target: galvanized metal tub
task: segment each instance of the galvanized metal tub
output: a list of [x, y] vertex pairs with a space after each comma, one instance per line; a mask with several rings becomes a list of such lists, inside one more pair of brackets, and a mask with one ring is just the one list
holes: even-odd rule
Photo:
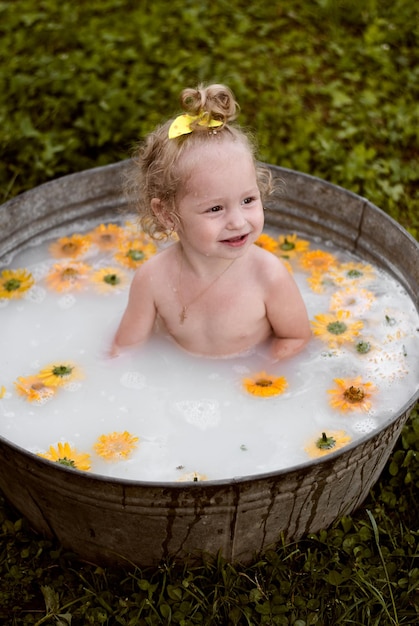
[[[327, 457], [284, 470], [244, 478], [193, 483], [157, 483], [107, 478], [75, 471], [46, 461], [0, 437], [0, 487], [13, 505], [25, 515], [35, 530], [49, 537], [56, 537], [65, 546], [91, 562], [155, 566], [165, 559], [189, 561], [220, 552], [230, 561], [246, 563], [278, 541], [282, 534], [288, 542], [326, 527], [339, 517], [352, 512], [363, 502], [382, 470], [419, 394], [415, 394], [381, 429]], [[295, 231], [330, 241], [389, 271], [402, 283], [418, 308], [419, 304], [419, 245], [403, 228], [370, 202], [337, 186], [301, 173], [269, 165], [274, 177], [281, 180], [280, 191], [268, 202], [266, 214], [267, 223], [278, 226], [286, 232]], [[121, 180], [128, 161], [67, 176], [38, 187], [0, 206], [0, 260], [57, 228], [87, 218], [113, 220], [125, 203], [120, 192]]]

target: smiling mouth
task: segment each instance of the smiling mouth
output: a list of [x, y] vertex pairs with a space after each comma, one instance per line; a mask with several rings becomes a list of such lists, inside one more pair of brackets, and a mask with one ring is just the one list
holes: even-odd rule
[[227, 239], [221, 241], [224, 243], [235, 244], [237, 244], [244, 242], [247, 239], [248, 235], [246, 234], [238, 236]]

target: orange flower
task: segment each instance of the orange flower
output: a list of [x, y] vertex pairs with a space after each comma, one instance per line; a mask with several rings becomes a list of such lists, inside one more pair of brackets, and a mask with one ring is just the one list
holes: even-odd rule
[[363, 321], [351, 321], [350, 312], [341, 310], [328, 314], [320, 314], [315, 316], [315, 321], [311, 321], [314, 335], [323, 340], [328, 342], [330, 347], [338, 347], [347, 342], [352, 342], [355, 337], [358, 336], [359, 332], [363, 327]]
[[272, 237], [266, 233], [262, 233], [258, 238], [255, 243], [260, 247], [268, 251], [273, 253], [277, 251], [278, 246], [278, 242]]
[[328, 274], [320, 270], [314, 270], [307, 278], [307, 282], [314, 293], [322, 294], [328, 289], [331, 289], [337, 287], [333, 281]]
[[133, 436], [126, 431], [122, 432], [115, 432], [100, 436], [94, 446], [96, 453], [104, 458], [104, 459], [114, 461], [128, 458], [132, 451], [137, 447], [135, 442], [138, 442], [139, 438]]
[[309, 249], [310, 243], [309, 241], [303, 239], [299, 239], [296, 234], [282, 235], [278, 237], [278, 244], [277, 255], [283, 258], [290, 259], [294, 258], [299, 255], [305, 252]]
[[144, 243], [140, 238], [136, 241], [126, 240], [119, 242], [117, 251], [114, 256], [117, 261], [122, 265], [134, 270], [156, 253], [157, 249], [153, 243]]
[[49, 251], [52, 256], [56, 258], [68, 258], [75, 259], [85, 254], [92, 244], [89, 236], [78, 234], [74, 234], [67, 237], [63, 237], [52, 243], [49, 247]]
[[68, 442], [62, 443], [58, 442], [56, 449], [51, 445], [46, 453], [39, 453], [38, 456], [67, 467], [84, 471], [90, 470], [90, 455], [86, 453], [78, 453], [76, 449], [71, 446]]
[[71, 362], [66, 361], [64, 362], [59, 362], [48, 366], [44, 368], [39, 372], [38, 376], [46, 387], [61, 387], [69, 383], [81, 378], [81, 371], [76, 365]]
[[319, 250], [314, 250], [312, 251], [308, 251], [302, 254], [299, 260], [301, 266], [304, 270], [315, 271], [327, 271], [329, 268], [337, 263], [336, 257], [332, 254], [325, 251]]
[[362, 382], [362, 377], [360, 376], [353, 379], [334, 379], [338, 389], [327, 390], [331, 397], [329, 401], [332, 407], [343, 412], [362, 410], [367, 412], [371, 407], [371, 403], [370, 398], [376, 390], [372, 382]]
[[352, 314], [359, 315], [369, 310], [375, 298], [373, 293], [365, 289], [358, 289], [354, 287], [347, 287], [347, 288], [337, 291], [332, 295], [330, 302], [330, 310], [335, 311], [341, 309], [349, 310]]
[[250, 394], [265, 397], [270, 397], [282, 394], [286, 390], [288, 383], [285, 377], [275, 377], [267, 374], [263, 371], [255, 375], [251, 378], [245, 378], [242, 382], [244, 389]]
[[46, 385], [44, 381], [39, 376], [35, 375], [36, 376], [18, 377], [14, 383], [17, 393], [25, 398], [28, 402], [43, 403], [55, 396], [56, 390]]
[[91, 231], [89, 235], [92, 243], [97, 245], [102, 250], [111, 250], [116, 248], [119, 242], [124, 237], [124, 229], [120, 226], [110, 223], [112, 224], [101, 224]]
[[50, 272], [46, 277], [46, 282], [49, 287], [59, 292], [74, 290], [81, 290], [85, 286], [88, 273], [90, 270], [90, 266], [80, 262], [69, 262], [63, 263], [55, 264]]
[[344, 447], [351, 441], [351, 437], [343, 431], [328, 432], [323, 432], [320, 438], [318, 438], [314, 441], [310, 442], [304, 449], [311, 458], [321, 457], [336, 451]]
[[18, 269], [14, 270], [6, 269], [1, 272], [0, 279], [0, 299], [17, 299], [22, 297], [26, 291], [28, 291], [34, 284], [34, 280], [31, 274], [25, 269]]
[[338, 284], [342, 286], [358, 285], [372, 282], [376, 277], [376, 273], [374, 268], [368, 264], [357, 262], [349, 262], [347, 263], [343, 263], [336, 267], [332, 268], [331, 273], [332, 279]]
[[206, 475], [195, 472], [191, 472], [189, 473], [183, 474], [178, 480], [178, 482], [198, 482], [207, 480], [207, 476]]
[[104, 267], [106, 268], [101, 268], [95, 271], [91, 277], [91, 279], [94, 284], [96, 289], [99, 293], [108, 294], [112, 292], [117, 292], [125, 288], [128, 284], [128, 278], [125, 272], [119, 268], [111, 267]]

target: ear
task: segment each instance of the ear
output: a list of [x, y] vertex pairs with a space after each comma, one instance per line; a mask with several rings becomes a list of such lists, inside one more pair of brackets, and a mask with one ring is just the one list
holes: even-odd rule
[[168, 230], [173, 230], [174, 226], [174, 222], [169, 213], [166, 209], [163, 202], [158, 198], [153, 198], [151, 201], [151, 209], [161, 226]]

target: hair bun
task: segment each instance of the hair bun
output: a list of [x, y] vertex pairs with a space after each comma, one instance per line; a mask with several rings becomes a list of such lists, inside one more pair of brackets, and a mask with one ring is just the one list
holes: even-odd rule
[[197, 88], [187, 88], [182, 91], [180, 99], [183, 111], [191, 115], [199, 115], [203, 113], [208, 113], [210, 119], [218, 120], [226, 124], [234, 120], [237, 116], [239, 109], [239, 105], [235, 100], [233, 92], [227, 87], [221, 84], [213, 84], [206, 87], [200, 84]]

